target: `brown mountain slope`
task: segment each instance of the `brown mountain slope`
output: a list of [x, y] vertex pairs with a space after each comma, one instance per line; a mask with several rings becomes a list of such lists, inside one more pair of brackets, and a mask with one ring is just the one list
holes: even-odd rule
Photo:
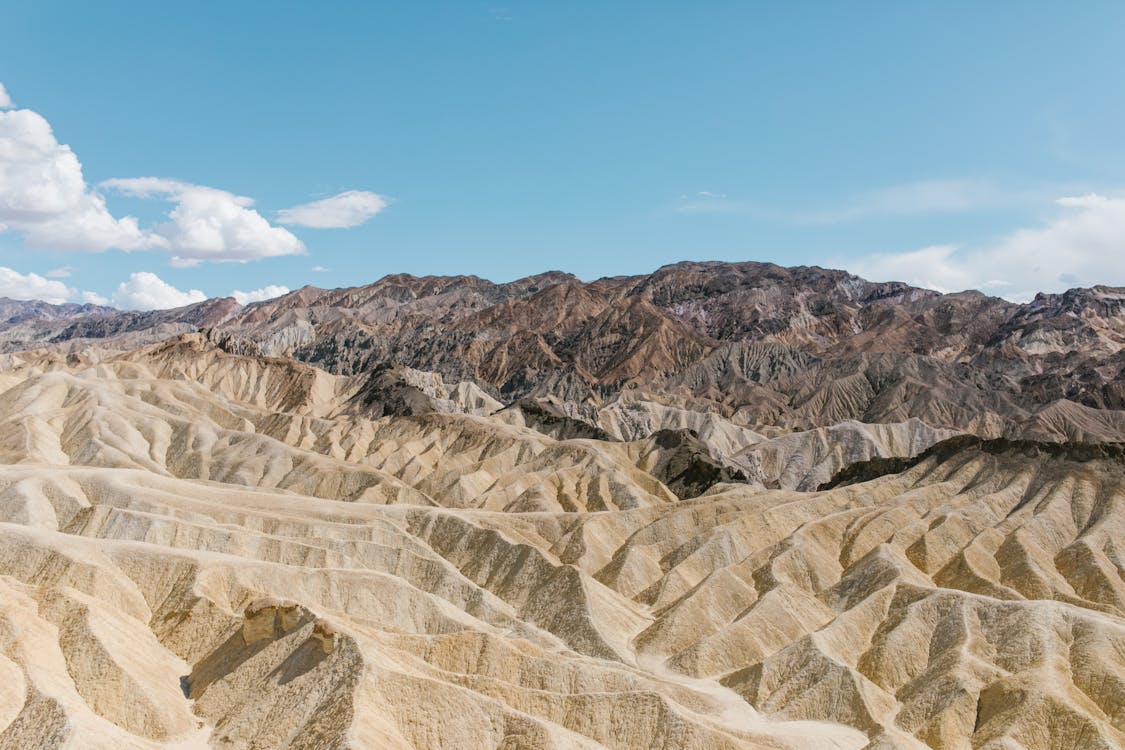
[[[478, 383], [506, 402], [530, 394], [583, 402], [632, 387], [711, 399], [720, 410], [753, 410], [759, 423], [809, 429], [851, 418], [874, 422], [920, 418], [941, 427], [972, 430], [984, 435], [1017, 432], [1043, 405], [1063, 398], [1099, 410], [1121, 407], [1125, 320], [1122, 291], [1103, 287], [1038, 298], [1022, 307], [972, 292], [944, 296], [898, 284], [874, 284], [842, 272], [811, 268], [782, 268], [768, 264], [682, 263], [639, 277], [619, 277], [586, 283], [552, 274], [490, 288], [485, 282], [392, 277], [402, 304], [381, 303], [377, 316], [364, 306], [322, 308], [386, 288], [387, 280], [348, 293], [334, 292], [301, 303], [326, 318], [286, 353], [339, 373], [361, 372], [388, 360]], [[291, 302], [280, 300], [256, 306], [219, 326], [218, 340], [273, 341], [289, 322], [281, 313]], [[478, 301], [486, 291], [499, 302], [456, 314], [448, 300], [454, 288]], [[842, 375], [864, 375], [868, 385], [837, 383]], [[1116, 439], [1121, 435], [1090, 433], [1094, 439]], [[1054, 437], [1082, 431], [1065, 428]]]
[[[984, 436], [1029, 434], [1048, 439], [1120, 439], [1120, 414], [1090, 415], [1088, 409], [1116, 412], [1125, 406], [1125, 290], [1103, 287], [1040, 296], [1026, 306], [971, 292], [943, 295], [895, 283], [871, 283], [841, 271], [762, 263], [678, 263], [644, 276], [607, 278], [587, 283], [555, 271], [500, 285], [475, 277], [390, 276], [366, 286], [334, 290], [307, 288], [241, 309], [231, 300], [213, 300], [176, 311], [121, 313], [29, 305], [0, 326], [0, 339], [9, 351], [45, 345], [98, 358], [201, 327], [214, 342], [234, 353], [291, 356], [340, 375], [358, 374], [391, 363], [440, 374], [446, 381], [472, 381], [493, 397], [509, 404], [525, 396], [597, 405], [626, 389], [639, 388], [667, 401], [696, 405], [758, 427], [813, 430], [848, 419], [895, 423], [916, 417], [938, 428], [968, 430]], [[1038, 412], [1054, 402], [1064, 402], [1048, 416]]]

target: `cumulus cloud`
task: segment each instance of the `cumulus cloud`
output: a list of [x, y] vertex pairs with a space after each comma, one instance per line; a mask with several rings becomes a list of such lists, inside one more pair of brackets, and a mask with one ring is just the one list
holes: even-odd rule
[[74, 271], [77, 270], [76, 267], [69, 265], [64, 266], [47, 271], [45, 275], [50, 278], [67, 278], [71, 277]]
[[177, 204], [168, 214], [169, 221], [155, 226], [153, 231], [160, 239], [164, 249], [172, 255], [173, 264], [182, 267], [205, 261], [232, 261], [243, 262], [271, 257], [304, 254], [305, 245], [286, 229], [273, 226], [252, 207], [255, 203], [252, 199], [221, 190], [165, 178], [145, 177], [107, 180], [100, 185], [106, 189], [134, 197], [167, 200]]
[[232, 291], [230, 296], [234, 297], [236, 301], [243, 305], [270, 299], [289, 293], [289, 288], [282, 285], [268, 285], [262, 288], [246, 292], [238, 290]]
[[116, 218], [107, 210], [104, 198], [86, 185], [79, 160], [67, 145], [58, 143], [48, 122], [38, 114], [29, 110], [0, 110], [0, 231], [19, 231], [31, 246], [77, 251], [102, 251], [112, 247], [129, 250], [152, 246], [154, 239], [140, 228], [135, 217]]
[[330, 269], [321, 265], [315, 265], [309, 270], [319, 273], [328, 272]]
[[105, 306], [109, 304], [110, 300], [103, 296], [90, 291], [83, 291], [80, 297], [83, 303]]
[[[252, 199], [222, 190], [171, 179], [147, 177], [107, 180], [94, 189], [86, 183], [81, 163], [69, 146], [58, 142], [48, 121], [32, 110], [12, 108], [7, 92], [0, 85], [0, 232], [20, 232], [29, 246], [59, 250], [100, 252], [112, 248], [123, 250], [161, 250], [167, 252], [174, 267], [189, 267], [205, 262], [241, 262], [305, 253], [305, 245], [287, 229], [273, 225], [256, 210]], [[368, 220], [387, 205], [385, 198], [366, 191], [348, 191], [332, 197], [283, 210], [279, 215], [288, 224], [311, 227], [354, 227]], [[135, 217], [116, 218], [109, 210], [100, 189], [140, 198], [168, 201], [174, 204], [164, 223], [142, 228]]]
[[875, 280], [898, 280], [941, 291], [978, 289], [1016, 301], [1027, 301], [1038, 291], [1055, 292], [1081, 286], [1125, 284], [1125, 199], [1091, 194], [1057, 199], [1058, 213], [1038, 226], [1018, 229], [995, 243], [981, 247], [935, 246], [905, 253], [870, 255], [848, 265], [860, 275]]
[[63, 304], [74, 295], [75, 291], [59, 281], [51, 280], [34, 273], [22, 274], [10, 268], [0, 266], [0, 296], [18, 300], [42, 300], [52, 304]]
[[327, 198], [281, 210], [277, 216], [279, 223], [314, 228], [350, 228], [364, 223], [383, 210], [389, 204], [385, 198], [372, 192], [352, 190]]
[[123, 309], [144, 310], [169, 309], [203, 301], [208, 297], [201, 291], [196, 289], [182, 291], [160, 279], [157, 275], [149, 272], [137, 272], [131, 274], [128, 280], [121, 283], [112, 296], [112, 305]]

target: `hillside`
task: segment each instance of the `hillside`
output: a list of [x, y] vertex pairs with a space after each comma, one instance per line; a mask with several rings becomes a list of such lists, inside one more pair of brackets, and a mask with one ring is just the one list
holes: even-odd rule
[[1125, 745], [1125, 290], [1096, 287], [1015, 304], [973, 293], [946, 295], [820, 269], [712, 263], [673, 265], [646, 276], [585, 281], [554, 272], [500, 285], [475, 278], [388, 277], [368, 286], [332, 291], [309, 287], [245, 308], [228, 299], [152, 313], [4, 302], [0, 391], [0, 748], [570, 748], [1107, 749]]

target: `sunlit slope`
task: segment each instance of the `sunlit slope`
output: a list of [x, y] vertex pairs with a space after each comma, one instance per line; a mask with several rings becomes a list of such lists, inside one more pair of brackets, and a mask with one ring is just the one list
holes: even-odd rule
[[[629, 434], [559, 440], [490, 404], [468, 386], [401, 371], [374, 388], [369, 375], [337, 376], [288, 360], [230, 354], [194, 334], [91, 365], [27, 359], [7, 363], [0, 409], [0, 747], [476, 748], [1116, 748], [1125, 744], [1125, 470], [1120, 449], [1039, 449], [1032, 443], [965, 441], [930, 454], [902, 471], [816, 493], [763, 486], [809, 489], [856, 460], [913, 455], [948, 436], [920, 420], [887, 426], [848, 422], [815, 431], [765, 435], [680, 406], [599, 418], [607, 427], [633, 425]], [[402, 382], [442, 408], [409, 415], [387, 413], [386, 403], [420, 404]]]

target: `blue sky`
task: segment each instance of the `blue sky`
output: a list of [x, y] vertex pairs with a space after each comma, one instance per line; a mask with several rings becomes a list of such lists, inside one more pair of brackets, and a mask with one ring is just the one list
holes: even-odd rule
[[758, 260], [843, 267], [871, 278], [894, 278], [946, 290], [974, 287], [1014, 299], [1091, 283], [1125, 284], [1125, 44], [1125, 3], [1008, 3], [488, 2], [259, 3], [1, 2], [0, 85], [0, 224], [0, 295], [103, 300], [135, 308], [253, 290], [360, 284], [390, 273], [473, 274], [500, 281], [552, 268], [586, 278], [639, 272], [684, 259]]

